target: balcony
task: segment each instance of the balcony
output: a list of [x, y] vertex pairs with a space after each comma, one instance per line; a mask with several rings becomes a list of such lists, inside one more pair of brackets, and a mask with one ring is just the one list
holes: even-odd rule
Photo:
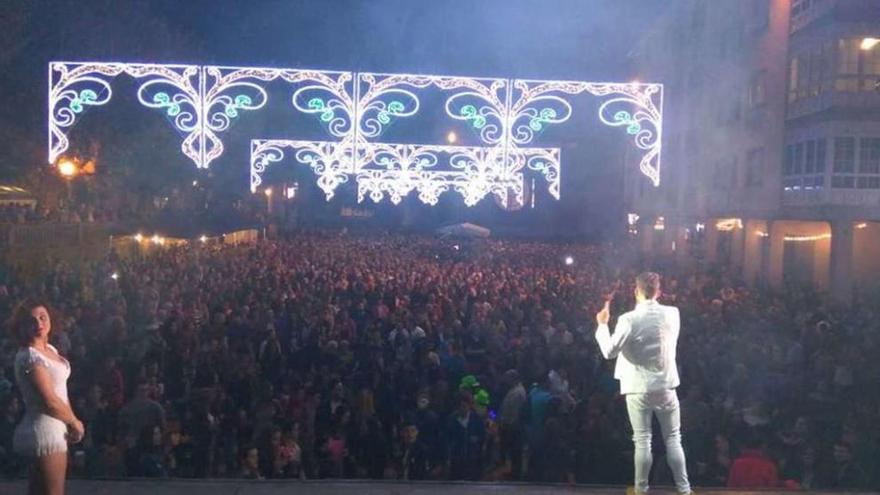
[[801, 98], [788, 104], [787, 119], [792, 120], [797, 118], [838, 108], [853, 110], [857, 109], [861, 112], [880, 112], [880, 94], [872, 91], [852, 92], [828, 91], [815, 96]]
[[782, 202], [784, 206], [799, 206], [803, 207], [824, 206], [875, 207], [880, 206], [880, 190], [872, 189], [848, 189], [823, 188], [808, 190], [784, 190]]

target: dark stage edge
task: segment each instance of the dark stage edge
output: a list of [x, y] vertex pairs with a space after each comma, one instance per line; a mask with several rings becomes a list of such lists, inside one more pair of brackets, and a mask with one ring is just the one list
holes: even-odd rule
[[[441, 495], [484, 495], [488, 493], [502, 495], [557, 495], [561, 493], [588, 495], [625, 495], [625, 487], [569, 485], [498, 483], [468, 483], [428, 482], [416, 483], [337, 481], [250, 481], [228, 480], [175, 480], [153, 481], [129, 480], [114, 481], [88, 480], [69, 480], [67, 486], [66, 495], [155, 495], [159, 494], [184, 495], [276, 495], [290, 493], [306, 493], [320, 495]], [[766, 495], [798, 493], [789, 491], [707, 489], [695, 488], [697, 495], [726, 495], [745, 494]], [[7, 495], [25, 494], [27, 490], [25, 481], [0, 481], [0, 494]], [[675, 490], [670, 487], [651, 488], [651, 494], [675, 495]], [[879, 492], [824, 492], [816, 491], [811, 493], [823, 494], [874, 493]]]

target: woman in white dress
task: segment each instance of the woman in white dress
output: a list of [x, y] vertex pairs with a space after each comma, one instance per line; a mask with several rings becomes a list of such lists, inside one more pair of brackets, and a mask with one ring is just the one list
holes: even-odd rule
[[15, 378], [26, 408], [26, 413], [14, 432], [13, 443], [14, 452], [33, 461], [29, 484], [29, 494], [62, 495], [64, 490], [67, 462], [67, 444], [79, 442], [84, 436], [84, 426], [74, 413], [68, 400], [66, 383], [71, 372], [70, 365], [49, 342], [51, 319], [46, 305], [35, 301], [25, 301], [16, 308], [10, 322], [10, 329], [21, 346], [15, 357], [14, 366]]

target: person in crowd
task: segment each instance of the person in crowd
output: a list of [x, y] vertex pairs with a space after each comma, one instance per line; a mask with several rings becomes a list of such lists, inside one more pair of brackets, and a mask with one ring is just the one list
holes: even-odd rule
[[240, 473], [240, 478], [251, 480], [263, 480], [264, 478], [259, 468], [259, 460], [260, 454], [257, 447], [249, 446], [242, 449], [242, 455]]
[[833, 464], [827, 465], [825, 472], [821, 474], [820, 485], [823, 489], [848, 490], [864, 490], [870, 486], [870, 477], [863, 467], [857, 464], [852, 452], [852, 446], [844, 440], [840, 440], [833, 445], [833, 449], [831, 455], [833, 459]]
[[[659, 256], [643, 264], [619, 246], [489, 239], [457, 260], [435, 258], [439, 240], [427, 237], [384, 233], [346, 235], [312, 229], [283, 239], [243, 245], [164, 246], [131, 256], [118, 252], [100, 260], [50, 263], [37, 276], [0, 263], [0, 318], [9, 319], [18, 300], [37, 294], [65, 316], [73, 373], [69, 380], [74, 412], [86, 422], [88, 435], [78, 448], [85, 451], [85, 476], [129, 476], [125, 454], [136, 445], [140, 426], [132, 426], [129, 404], [138, 401], [139, 384], [148, 385], [147, 398], [161, 406], [166, 421], [151, 420], [166, 436], [164, 468], [170, 477], [238, 477], [244, 470], [250, 445], [257, 447], [256, 470], [271, 476], [319, 478], [338, 474], [327, 469], [325, 446], [335, 427], [344, 436], [349, 453], [342, 472], [348, 478], [399, 477], [404, 423], [414, 422], [430, 461], [429, 479], [449, 479], [453, 474], [446, 461], [451, 447], [462, 447], [448, 432], [452, 417], [474, 415], [485, 433], [471, 451], [482, 465], [477, 473], [456, 465], [456, 478], [497, 479], [521, 466], [520, 479], [542, 481], [575, 479], [582, 483], [625, 484], [632, 475], [627, 411], [614, 378], [614, 363], [603, 359], [586, 319], [601, 308], [582, 303], [601, 299], [619, 280], [634, 278], [642, 267], [663, 270], [665, 293], [674, 294], [683, 329], [678, 341], [682, 389], [682, 429], [695, 485], [722, 486], [752, 424], [763, 429], [784, 478], [812, 488], [854, 482], [878, 489], [874, 459], [880, 458], [880, 431], [875, 420], [880, 397], [871, 380], [878, 372], [880, 294], [865, 288], [848, 308], [832, 304], [820, 293], [794, 287], [781, 291], [749, 288], [732, 272], [704, 263], [680, 269]], [[4, 421], [19, 424], [23, 408], [9, 405], [8, 397], [23, 398], [22, 385], [14, 385], [18, 339], [0, 340], [0, 399], [10, 419], [0, 420], [0, 448], [12, 448], [13, 435]], [[488, 393], [488, 404], [474, 404], [460, 415], [458, 386], [468, 375]], [[24, 456], [2, 463], [3, 474], [18, 475]], [[497, 450], [491, 432], [491, 412], [496, 412], [499, 431]], [[633, 292], [621, 291], [615, 304], [635, 304]], [[523, 389], [510, 384], [505, 370], [515, 370]], [[301, 458], [296, 469], [296, 447], [285, 448], [293, 431]], [[281, 430], [281, 449], [269, 435]], [[561, 262], [568, 255], [579, 261], [570, 267]], [[838, 441], [848, 448], [834, 460]], [[540, 461], [558, 458], [558, 469]]]
[[777, 465], [767, 454], [764, 432], [757, 430], [750, 433], [743, 449], [737, 458], [733, 460], [728, 477], [727, 488], [777, 488], [780, 483]]
[[152, 388], [148, 383], [140, 383], [137, 387], [136, 395], [118, 411], [119, 428], [120, 432], [126, 440], [129, 446], [133, 447], [137, 442], [139, 435], [146, 429], [157, 427], [161, 429], [166, 427], [165, 411], [159, 402], [151, 398]]
[[512, 480], [519, 480], [521, 476], [522, 464], [522, 457], [524, 438], [524, 430], [523, 411], [527, 398], [526, 391], [516, 369], [510, 369], [505, 372], [504, 379], [505, 384], [508, 388], [500, 407], [500, 412], [498, 417], [500, 438], [501, 460], [509, 466], [508, 471]]
[[399, 479], [406, 480], [424, 480], [428, 478], [433, 468], [431, 464], [431, 457], [425, 444], [420, 441], [419, 436], [419, 429], [417, 423], [411, 420], [404, 420], [402, 432], [402, 442], [401, 455], [399, 461]]
[[448, 447], [446, 456], [450, 479], [457, 480], [479, 480], [482, 474], [483, 467], [483, 450], [486, 437], [484, 423], [474, 410], [474, 397], [467, 391], [460, 391], [458, 397], [458, 404], [447, 420], [446, 434]]

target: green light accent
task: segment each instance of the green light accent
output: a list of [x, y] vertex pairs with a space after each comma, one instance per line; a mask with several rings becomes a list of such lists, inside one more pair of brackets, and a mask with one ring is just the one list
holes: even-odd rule
[[387, 110], [383, 110], [379, 112], [377, 116], [377, 120], [382, 124], [386, 124], [390, 123], [392, 116], [400, 113], [405, 110], [404, 104], [397, 100], [393, 100], [387, 105]]
[[321, 98], [317, 98], [310, 99], [307, 105], [310, 108], [321, 112], [320, 115], [320, 120], [324, 122], [329, 122], [336, 116], [332, 108], [326, 106], [324, 102]]
[[179, 114], [181, 110], [180, 106], [177, 102], [173, 102], [167, 93], [163, 92], [159, 92], [154, 95], [153, 100], [156, 103], [160, 105], [160, 107], [168, 107], [166, 112], [168, 116], [173, 117]]
[[97, 94], [93, 90], [89, 89], [85, 89], [80, 92], [78, 96], [73, 98], [70, 103], [70, 109], [75, 113], [81, 113], [84, 109], [83, 105], [97, 100]]
[[627, 134], [634, 135], [641, 131], [641, 126], [638, 121], [635, 120], [629, 112], [621, 110], [614, 114], [614, 121], [624, 123], [627, 125]]
[[545, 123], [549, 123], [557, 117], [557, 113], [554, 109], [550, 108], [543, 108], [539, 113], [539, 115], [530, 119], [529, 126], [533, 131], [539, 131], [543, 129]]
[[224, 112], [230, 118], [235, 118], [239, 115], [238, 110], [240, 108], [244, 108], [253, 104], [252, 100], [250, 96], [242, 94], [238, 94], [233, 100], [231, 104], [226, 105]]
[[460, 111], [460, 114], [468, 120], [472, 120], [472, 124], [474, 128], [479, 129], [483, 128], [487, 124], [487, 120], [484, 116], [479, 114], [475, 106], [469, 104], [463, 106]]

